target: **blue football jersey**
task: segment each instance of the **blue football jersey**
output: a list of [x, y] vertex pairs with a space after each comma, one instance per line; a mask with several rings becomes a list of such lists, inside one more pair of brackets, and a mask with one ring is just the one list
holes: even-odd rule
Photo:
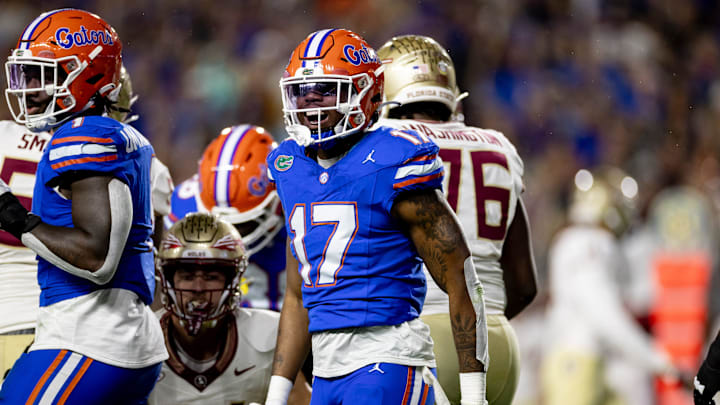
[[73, 227], [72, 214], [72, 201], [64, 198], [55, 188], [63, 175], [71, 177], [73, 172], [91, 172], [115, 177], [128, 185], [132, 195], [133, 207], [132, 225], [117, 270], [110, 282], [101, 286], [62, 270], [40, 257], [38, 264], [38, 279], [41, 289], [40, 306], [46, 306], [67, 299], [86, 294], [102, 288], [123, 288], [133, 291], [147, 304], [151, 303], [155, 285], [151, 235], [153, 230], [152, 219], [150, 169], [153, 149], [145, 137], [132, 127], [107, 117], [89, 116], [76, 119], [63, 124], [53, 135], [38, 165], [32, 209], [47, 224], [64, 227]]
[[303, 280], [303, 304], [308, 310], [310, 332], [352, 327], [363, 327], [377, 325], [394, 325], [416, 318], [420, 313], [426, 290], [421, 260], [412, 242], [390, 213], [394, 200], [400, 193], [418, 189], [441, 188], [443, 173], [442, 163], [437, 157], [438, 147], [423, 134], [381, 127], [367, 133], [343, 158], [326, 170], [304, 154], [304, 148], [291, 140], [286, 140], [268, 156], [270, 179], [275, 182], [284, 210], [288, 234], [292, 236], [292, 251], [299, 264], [299, 271]]
[[169, 229], [173, 224], [191, 213], [202, 211], [206, 211], [202, 205], [199, 194], [199, 182], [197, 174], [184, 181], [174, 189], [171, 198], [170, 214], [165, 217], [164, 223], [165, 229]]

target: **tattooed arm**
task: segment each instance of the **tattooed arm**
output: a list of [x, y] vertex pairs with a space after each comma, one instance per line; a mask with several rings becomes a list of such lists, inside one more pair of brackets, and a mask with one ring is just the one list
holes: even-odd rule
[[406, 193], [397, 197], [392, 208], [392, 213], [404, 226], [434, 280], [449, 295], [449, 307], [452, 329], [459, 362], [460, 373], [484, 371], [484, 365], [476, 358], [476, 314], [467, 289], [464, 271], [465, 261], [470, 255], [468, 246], [456, 217], [439, 190], [423, 190], [418, 192]]
[[285, 295], [281, 312], [279, 328], [273, 364], [272, 375], [265, 404], [282, 404], [286, 403], [293, 387], [293, 382], [299, 374], [300, 369], [310, 349], [310, 335], [308, 331], [308, 314], [302, 303], [302, 280], [298, 272], [298, 263], [292, 254], [290, 246], [292, 240], [288, 239], [286, 253], [286, 272], [287, 278]]

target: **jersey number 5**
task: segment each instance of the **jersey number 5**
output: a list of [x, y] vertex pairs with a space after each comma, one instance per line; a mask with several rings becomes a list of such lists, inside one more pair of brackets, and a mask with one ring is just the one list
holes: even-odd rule
[[[358, 229], [358, 223], [357, 204], [353, 202], [324, 202], [322, 203], [312, 203], [310, 209], [310, 223], [308, 224], [305, 204], [299, 204], [295, 206], [289, 218], [290, 230], [294, 235], [292, 241], [295, 252], [301, 267], [300, 272], [306, 287], [335, 286], [337, 273], [342, 269], [347, 251]], [[308, 259], [305, 240], [308, 225], [312, 227], [321, 226], [329, 226], [333, 227], [330, 235], [324, 246], [321, 259], [315, 274], [311, 276], [313, 268]]]
[[[480, 150], [470, 152], [470, 162], [474, 179], [477, 220], [477, 237], [492, 240], [500, 240], [504, 239], [507, 225], [509, 205], [511, 195], [510, 190], [513, 184], [508, 184], [506, 188], [489, 183], [485, 177], [485, 167], [492, 164], [497, 169], [506, 171], [509, 178], [509, 169], [506, 156], [500, 152]], [[441, 149], [439, 154], [443, 161], [450, 163], [450, 169], [447, 199], [449, 204], [456, 213], [458, 212], [458, 195], [463, 182], [468, 180], [462, 178], [462, 151], [454, 149]], [[500, 204], [500, 221], [489, 221], [486, 209], [491, 204]]]

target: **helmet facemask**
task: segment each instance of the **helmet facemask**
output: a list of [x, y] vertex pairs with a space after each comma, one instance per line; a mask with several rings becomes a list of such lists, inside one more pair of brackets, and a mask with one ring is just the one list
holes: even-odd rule
[[[283, 110], [286, 128], [291, 138], [295, 140], [299, 145], [304, 146], [323, 143], [324, 148], [328, 147], [327, 142], [336, 139], [352, 134], [365, 127], [372, 117], [366, 116], [360, 103], [372, 88], [373, 80], [367, 72], [353, 76], [333, 75], [290, 77], [281, 79], [280, 86], [282, 90]], [[328, 106], [316, 106], [304, 108], [299, 108], [299, 99], [307, 96], [311, 91], [325, 97], [335, 95], [335, 104]], [[319, 124], [315, 130], [307, 127], [300, 116], [305, 113], [309, 117], [316, 116], [315, 122], [321, 123], [328, 111], [336, 111], [342, 115], [338, 122], [330, 128]]]
[[283, 227], [283, 219], [278, 213], [279, 203], [279, 199], [274, 189], [263, 202], [249, 211], [241, 213], [234, 207], [224, 207], [216, 206], [212, 208], [211, 212], [217, 215], [222, 219], [232, 223], [240, 233], [248, 255], [251, 256], [266, 247]]
[[[82, 64], [77, 56], [69, 56], [56, 59], [34, 56], [31, 50], [24, 50], [16, 49], [5, 64], [8, 87], [5, 93], [9, 109], [16, 122], [23, 124], [33, 131], [45, 131], [67, 120], [72, 115], [67, 113], [75, 108], [76, 102], [70, 91], [71, 84], [82, 72], [86, 66]], [[27, 112], [33, 106], [32, 96], [43, 93], [51, 98], [42, 101], [47, 103], [45, 110], [32, 113]], [[39, 84], [35, 87], [27, 87], [33, 81]]]
[[[166, 309], [179, 319], [180, 323], [191, 336], [197, 335], [202, 329], [215, 327], [220, 320], [238, 306], [241, 298], [240, 289], [241, 274], [237, 274], [237, 269], [235, 265], [213, 261], [200, 261], [168, 260], [160, 263], [162, 287], [166, 297], [163, 303]], [[193, 274], [197, 271], [208, 272], [220, 270], [225, 275], [224, 288], [178, 288], [175, 277], [178, 273], [189, 269]]]

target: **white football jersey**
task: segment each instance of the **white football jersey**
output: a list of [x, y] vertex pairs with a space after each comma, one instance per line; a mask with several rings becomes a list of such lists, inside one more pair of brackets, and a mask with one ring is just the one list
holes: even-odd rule
[[548, 353], [558, 351], [573, 351], [592, 356], [607, 356], [607, 352], [615, 353], [654, 372], [666, 372], [671, 367], [667, 356], [653, 345], [649, 335], [640, 328], [623, 305], [616, 276], [627, 264], [613, 234], [603, 228], [586, 225], [575, 225], [564, 229], [554, 238], [549, 251], [549, 287], [551, 299], [547, 309], [546, 338]]
[[[0, 315], [0, 333], [6, 333], [35, 327], [40, 290], [36, 279], [37, 271], [37, 262], [35, 253], [22, 245], [20, 241], [5, 231], [0, 231]], [[0, 178], [7, 183], [23, 205], [30, 210], [35, 180], [35, 172], [45, 147], [51, 136], [48, 132], [33, 133], [24, 126], [11, 121], [0, 121]]]
[[264, 403], [272, 371], [272, 365], [279, 320], [279, 313], [267, 310], [242, 308], [234, 311], [235, 323], [231, 322], [227, 340], [214, 365], [202, 373], [194, 372], [182, 361], [174, 342], [167, 334], [171, 314], [158, 311], [165, 336], [166, 344], [170, 357], [164, 362], [157, 382], [149, 398], [149, 404], [154, 405], [169, 404], [175, 405], [192, 404], [215, 405], [247, 405], [253, 402]]
[[[400, 129], [409, 129], [428, 136], [440, 147], [440, 154], [445, 170], [443, 187], [446, 198], [460, 220], [469, 245], [476, 270], [485, 290], [484, 300], [487, 314], [503, 314], [506, 306], [506, 296], [502, 270], [499, 261], [508, 227], [512, 223], [519, 197], [524, 189], [522, 178], [524, 165], [514, 146], [503, 134], [498, 131], [467, 126], [461, 122], [449, 122], [443, 123], [412, 120], [381, 119], [377, 124]], [[422, 314], [448, 313], [448, 299], [426, 271], [428, 290]]]

